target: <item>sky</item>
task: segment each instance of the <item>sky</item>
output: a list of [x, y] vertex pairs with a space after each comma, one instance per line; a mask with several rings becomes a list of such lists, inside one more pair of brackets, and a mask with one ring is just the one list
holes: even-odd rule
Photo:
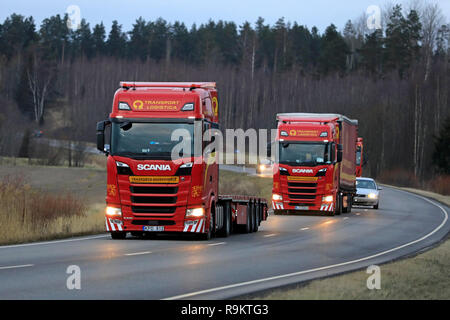
[[[356, 18], [366, 11], [372, 4], [383, 8], [387, 2], [403, 3], [407, 1], [377, 0], [249, 0], [208, 0], [132, 0], [42, 0], [37, 1], [27, 0], [0, 0], [0, 23], [13, 13], [17, 13], [26, 16], [33, 16], [37, 25], [41, 23], [43, 19], [58, 14], [63, 15], [69, 6], [76, 5], [80, 10], [80, 17], [85, 19], [92, 27], [97, 23], [103, 22], [109, 32], [112, 20], [116, 20], [123, 25], [123, 31], [129, 31], [137, 18], [141, 16], [146, 20], [155, 20], [160, 17], [169, 22], [182, 21], [190, 28], [193, 23], [200, 24], [206, 22], [210, 19], [217, 20], [233, 21], [239, 25], [246, 21], [254, 23], [260, 16], [264, 18], [266, 23], [273, 25], [280, 17], [284, 17], [286, 22], [297, 22], [310, 28], [315, 25], [321, 33], [333, 22], [341, 31], [347, 20]], [[450, 0], [438, 0], [439, 4], [448, 22], [450, 15]]]

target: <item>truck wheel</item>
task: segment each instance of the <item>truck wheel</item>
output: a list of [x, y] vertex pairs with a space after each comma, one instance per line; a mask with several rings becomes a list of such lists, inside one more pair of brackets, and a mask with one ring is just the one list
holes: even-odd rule
[[224, 204], [223, 221], [223, 225], [222, 229], [218, 232], [218, 236], [223, 237], [227, 237], [230, 235], [231, 231], [231, 213], [229, 201]]
[[246, 216], [246, 224], [242, 226], [242, 232], [245, 233], [250, 233], [251, 231], [251, 205], [247, 205]]
[[259, 214], [260, 208], [259, 204], [253, 206], [254, 210], [253, 209], [254, 215], [253, 213], [254, 221], [253, 228], [253, 232], [257, 232], [259, 228]]
[[374, 209], [378, 209], [379, 208], [379, 204], [377, 204], [373, 206]]
[[252, 233], [254, 231], [255, 219], [255, 205], [252, 203], [250, 206], [250, 212], [249, 210], [250, 216], [250, 222], [249, 229], [249, 233]]
[[201, 233], [199, 236], [200, 240], [204, 240], [206, 241], [211, 239], [212, 237], [214, 225], [214, 223], [213, 218], [211, 213], [209, 228], [206, 228], [206, 233]]
[[336, 198], [336, 203], [335, 210], [333, 215], [341, 215], [342, 211], [342, 205], [343, 201], [342, 200], [342, 196], [338, 194]]
[[111, 232], [111, 238], [115, 240], [121, 240], [126, 238], [126, 232]]
[[348, 205], [346, 209], [346, 213], [351, 213], [353, 202], [353, 198], [350, 194], [348, 197], [348, 201], [347, 203]]

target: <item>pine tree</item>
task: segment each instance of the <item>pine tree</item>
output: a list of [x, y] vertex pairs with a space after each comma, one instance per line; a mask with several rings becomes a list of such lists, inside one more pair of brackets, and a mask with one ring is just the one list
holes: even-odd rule
[[101, 24], [96, 24], [93, 29], [92, 35], [93, 47], [94, 53], [97, 55], [102, 55], [105, 53], [106, 47], [105, 38], [106, 40], [106, 32], [103, 23], [99, 23]]
[[362, 67], [368, 71], [373, 74], [378, 74], [382, 72], [383, 54], [383, 43], [382, 32], [380, 28], [368, 35], [366, 35], [366, 39], [362, 47], [358, 51], [361, 56], [361, 63]]
[[127, 38], [126, 34], [122, 30], [122, 25], [118, 24], [117, 20], [114, 20], [106, 43], [106, 49], [109, 55], [122, 58], [126, 56], [128, 44], [127, 42]]
[[343, 38], [337, 30], [335, 25], [331, 24], [326, 30], [321, 42], [321, 51], [319, 61], [319, 71], [323, 74], [327, 74], [335, 71], [344, 72], [346, 69], [346, 64], [347, 56], [350, 52], [346, 43]]

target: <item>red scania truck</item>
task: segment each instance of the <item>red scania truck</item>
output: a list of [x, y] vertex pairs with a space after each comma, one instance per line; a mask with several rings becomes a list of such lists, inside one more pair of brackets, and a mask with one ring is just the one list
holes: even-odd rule
[[292, 113], [277, 114], [277, 131], [276, 144], [277, 148], [276, 163], [274, 167], [272, 203], [275, 214], [287, 214], [299, 211], [323, 212], [330, 215], [338, 214], [351, 211], [352, 200], [356, 191], [356, 145], [358, 134], [358, 121], [350, 119], [342, 115], [336, 114]]
[[[190, 83], [178, 82], [121, 82], [119, 89], [115, 92], [112, 109], [108, 120], [97, 122], [97, 148], [107, 154], [106, 230], [111, 233], [112, 239], [124, 239], [128, 233], [137, 236], [153, 233], [193, 233], [203, 239], [210, 239], [212, 235], [227, 236], [233, 231], [252, 232], [257, 231], [261, 222], [267, 218], [267, 203], [265, 199], [247, 196], [219, 195], [218, 191], [219, 180], [217, 154], [214, 149], [208, 149], [207, 137], [213, 142], [211, 129], [218, 129], [218, 97], [215, 83], [199, 82]], [[110, 145], [105, 144], [105, 130], [110, 126], [110, 130], [106, 138], [110, 138]], [[185, 138], [184, 149], [177, 150], [176, 146]]]

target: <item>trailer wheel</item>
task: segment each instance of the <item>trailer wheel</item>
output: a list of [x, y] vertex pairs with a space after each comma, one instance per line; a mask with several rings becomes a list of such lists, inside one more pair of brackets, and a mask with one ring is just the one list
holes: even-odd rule
[[111, 238], [115, 240], [121, 240], [126, 238], [126, 232], [111, 232]]
[[251, 205], [249, 204], [246, 209], [246, 224], [242, 226], [242, 232], [245, 233], [250, 233], [251, 231]]
[[353, 199], [352, 195], [348, 195], [348, 199], [347, 201], [348, 207], [347, 205], [346, 213], [351, 213], [353, 203]]
[[226, 201], [223, 207], [224, 208], [223, 213], [223, 226], [219, 232], [218, 231], [218, 236], [223, 237], [227, 237], [230, 235], [231, 231], [231, 212], [230, 203]]
[[254, 207], [253, 213], [254, 211], [253, 218], [254, 216], [253, 232], [257, 232], [259, 228], [259, 217], [260, 205], [258, 204], [256, 204], [252, 207]]

